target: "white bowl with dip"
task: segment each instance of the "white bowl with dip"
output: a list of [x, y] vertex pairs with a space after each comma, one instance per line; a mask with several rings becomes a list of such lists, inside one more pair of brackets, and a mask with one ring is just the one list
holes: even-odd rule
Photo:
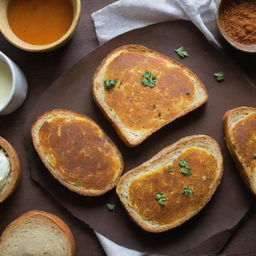
[[21, 175], [21, 170], [20, 161], [17, 153], [13, 146], [6, 140], [0, 136], [0, 204], [5, 200], [14, 192], [16, 188], [19, 183]]
[[6, 181], [7, 178], [11, 170], [11, 167], [10, 162], [7, 156], [6, 155], [5, 151], [1, 148], [0, 149], [0, 191], [2, 190], [5, 185]]
[[24, 74], [21, 70], [13, 61], [0, 51], [0, 116], [9, 114], [13, 112], [19, 108], [23, 103], [27, 95], [27, 87], [28, 89], [27, 81]]

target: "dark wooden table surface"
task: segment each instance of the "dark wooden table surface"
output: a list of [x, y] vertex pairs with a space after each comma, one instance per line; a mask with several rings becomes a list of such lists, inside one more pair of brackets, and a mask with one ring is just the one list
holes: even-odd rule
[[[21, 159], [25, 158], [24, 148], [21, 144], [23, 140], [13, 140], [13, 131], [23, 137], [23, 124], [29, 111], [36, 106], [37, 100], [56, 78], [80, 59], [98, 47], [98, 43], [95, 32], [93, 22], [91, 18], [91, 13], [115, 1], [113, 0], [82, 0], [82, 13], [77, 32], [71, 41], [65, 46], [54, 52], [37, 54], [24, 52], [11, 45], [0, 35], [0, 50], [16, 62], [23, 70], [27, 77], [29, 85], [29, 93], [26, 101], [22, 108], [13, 114], [6, 117], [0, 117], [0, 136], [4, 137], [14, 144], [19, 154]], [[78, 246], [78, 255], [100, 256], [105, 254], [92, 230], [91, 230], [84, 224], [74, 218], [64, 209], [53, 200], [47, 193], [31, 180], [26, 164], [22, 162], [22, 178], [21, 183], [16, 192], [7, 201], [0, 205], [0, 233], [8, 223], [25, 211], [35, 209], [43, 210], [51, 212], [57, 215], [67, 222], [76, 233], [77, 244], [86, 244], [86, 251], [82, 251]], [[231, 255], [256, 255], [255, 235], [256, 231], [256, 210], [252, 209], [247, 220], [243, 223], [230, 242], [225, 246], [224, 253], [231, 253]], [[236, 60], [239, 65], [243, 66], [251, 80], [256, 82], [256, 55], [250, 55], [238, 52], [225, 44], [224, 46], [228, 53]], [[36, 200], [30, 198], [31, 192]]]

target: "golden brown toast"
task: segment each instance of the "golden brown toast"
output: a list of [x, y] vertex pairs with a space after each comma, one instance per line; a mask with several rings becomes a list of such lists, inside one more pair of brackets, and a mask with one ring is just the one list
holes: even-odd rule
[[87, 117], [83, 115], [67, 110], [60, 110], [56, 109], [45, 113], [37, 119], [32, 128], [32, 137], [34, 146], [44, 164], [53, 176], [57, 179], [65, 186], [71, 190], [82, 195], [93, 196], [97, 196], [105, 193], [111, 189], [116, 185], [123, 170], [123, 162], [122, 157], [119, 151], [113, 143], [96, 123]]
[[223, 158], [218, 143], [210, 137], [205, 135], [195, 135], [181, 139], [172, 145], [165, 148], [148, 161], [126, 173], [121, 178], [116, 189], [118, 195], [125, 208], [134, 221], [143, 229], [150, 232], [162, 232], [177, 227], [198, 213], [206, 204], [211, 198], [219, 184], [222, 176], [223, 168]]
[[256, 108], [248, 107], [239, 107], [228, 111], [224, 114], [224, 126], [225, 138], [227, 146], [235, 162], [239, 169], [241, 175], [244, 181], [250, 190], [256, 195]]
[[157, 130], [174, 120], [197, 108], [206, 102], [208, 97], [207, 92], [203, 84], [200, 80], [191, 70], [179, 63], [159, 53], [139, 45], [125, 45], [114, 50], [105, 58], [96, 71], [93, 80], [93, 96], [96, 103], [110, 121], [123, 141], [129, 146], [133, 147], [139, 144]]

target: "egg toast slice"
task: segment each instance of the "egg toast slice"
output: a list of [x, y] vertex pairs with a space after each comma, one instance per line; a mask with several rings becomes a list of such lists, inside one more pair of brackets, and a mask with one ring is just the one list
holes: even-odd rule
[[208, 98], [207, 92], [205, 86], [195, 74], [188, 68], [168, 57], [140, 45], [126, 45], [116, 49], [107, 55], [96, 71], [93, 80], [93, 96], [96, 103], [112, 124], [121, 138], [128, 146], [133, 147], [139, 144], [156, 131], [167, 124], [197, 108], [206, 102]]
[[236, 164], [245, 183], [250, 190], [256, 195], [256, 108], [249, 107], [243, 106], [227, 111], [224, 116], [224, 130], [226, 143], [229, 150]]
[[147, 231], [156, 233], [166, 231], [180, 225], [198, 213], [207, 203], [212, 197], [220, 182], [223, 171], [223, 158], [218, 143], [211, 137], [204, 135], [195, 135], [184, 138], [165, 148], [146, 162], [123, 175], [117, 185], [116, 190], [119, 197], [126, 210], [133, 220], [143, 229]]
[[34, 146], [45, 166], [58, 181], [72, 191], [85, 196], [98, 196], [103, 194], [115, 187], [120, 177], [123, 170], [123, 160], [121, 154], [115, 145], [98, 125], [92, 120], [86, 116], [68, 110], [54, 109], [40, 116], [33, 125], [31, 133]]

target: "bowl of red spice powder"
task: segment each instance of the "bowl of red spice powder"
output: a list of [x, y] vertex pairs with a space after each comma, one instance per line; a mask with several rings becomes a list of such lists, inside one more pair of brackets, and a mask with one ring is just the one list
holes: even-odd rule
[[247, 52], [256, 53], [256, 0], [223, 0], [219, 2], [217, 14], [217, 23], [220, 31], [224, 38], [232, 45], [236, 48], [243, 51]]

